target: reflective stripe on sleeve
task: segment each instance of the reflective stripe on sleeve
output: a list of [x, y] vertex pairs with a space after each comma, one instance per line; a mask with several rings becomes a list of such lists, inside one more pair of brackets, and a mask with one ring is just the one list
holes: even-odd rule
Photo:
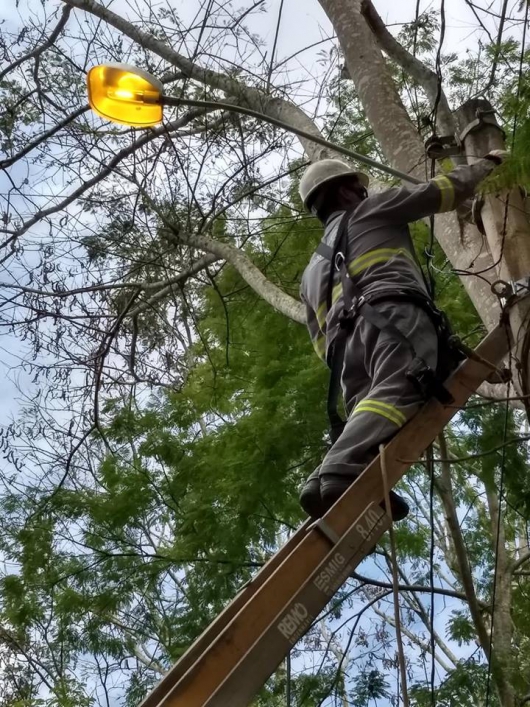
[[370, 412], [384, 417], [399, 427], [403, 426], [406, 421], [405, 415], [395, 406], [378, 400], [368, 399], [364, 399], [356, 406], [350, 416], [350, 418], [359, 413], [364, 412]]
[[446, 175], [440, 175], [430, 180], [439, 188], [441, 197], [439, 212], [440, 213], [446, 212], [452, 210], [454, 207], [455, 196], [453, 183]]

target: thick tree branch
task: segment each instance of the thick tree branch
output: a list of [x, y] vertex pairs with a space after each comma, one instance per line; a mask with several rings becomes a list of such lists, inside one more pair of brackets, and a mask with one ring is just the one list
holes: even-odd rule
[[[156, 54], [176, 67], [188, 78], [215, 89], [221, 90], [228, 96], [232, 97], [240, 104], [305, 131], [322, 139], [321, 133], [312, 119], [294, 104], [284, 99], [273, 97], [258, 89], [248, 86], [224, 73], [205, 68], [184, 56], [151, 34], [143, 31], [130, 22], [94, 0], [62, 0], [70, 6], [83, 10], [103, 20], [117, 29], [144, 48]], [[329, 155], [329, 150], [305, 139], [301, 139], [305, 151], [313, 162]]]
[[444, 507], [446, 519], [452, 540], [461, 581], [464, 588], [473, 622], [481, 645], [486, 655], [489, 656], [490, 648], [490, 638], [481, 614], [481, 608], [475, 590], [471, 569], [454, 502], [450, 465], [447, 461], [448, 457], [448, 451], [445, 437], [442, 433], [439, 437], [439, 444], [442, 460], [437, 461], [441, 467], [441, 473], [439, 477], [435, 477], [434, 483]]
[[437, 74], [402, 46], [390, 32], [374, 6], [371, 0], [362, 0], [362, 12], [369, 26], [384, 52], [399, 65], [409, 75], [423, 87], [433, 110], [437, 106], [436, 121], [442, 135], [453, 135], [456, 131], [457, 127], [452, 115], [446, 96], [440, 85]]
[[305, 309], [301, 303], [285, 293], [278, 287], [267, 279], [251, 260], [245, 252], [227, 243], [221, 242], [202, 234], [192, 235], [181, 232], [156, 205], [140, 185], [137, 185], [150, 205], [157, 213], [166, 226], [172, 230], [176, 238], [187, 245], [201, 249], [227, 261], [234, 267], [249, 286], [276, 310], [297, 322], [305, 324], [306, 320]]
[[518, 570], [522, 565], [530, 560], [530, 552], [527, 552], [513, 562], [510, 569], [511, 569], [512, 574]]
[[168, 670], [162, 666], [159, 662], [155, 660], [153, 656], [147, 654], [147, 651], [145, 647], [140, 647], [137, 643], [130, 648], [135, 658], [147, 668], [156, 672], [163, 677], [166, 673], [167, 675]]
[[393, 166], [403, 171], [425, 179], [425, 166], [426, 159], [423, 144], [412, 122], [398, 93], [395, 83], [379, 47], [374, 40], [374, 36], [361, 12], [361, 0], [318, 0], [336, 31], [350, 73], [369, 122], [386, 157]]
[[503, 707], [512, 707], [515, 703], [515, 697], [513, 683], [513, 653], [512, 649], [513, 623], [511, 615], [512, 599], [512, 577], [510, 563], [506, 547], [506, 539], [499, 496], [496, 490], [486, 485], [486, 493], [490, 515], [492, 534], [492, 548], [495, 556], [494, 585], [494, 603], [492, 611], [492, 641], [495, 654], [495, 660], [500, 664], [503, 676], [503, 681], [497, 685]]

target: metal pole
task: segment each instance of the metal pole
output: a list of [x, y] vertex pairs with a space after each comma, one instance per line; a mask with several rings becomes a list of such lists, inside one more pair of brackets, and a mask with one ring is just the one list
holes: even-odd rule
[[177, 106], [203, 107], [213, 110], [222, 110], [246, 115], [271, 124], [320, 145], [358, 161], [377, 170], [413, 184], [423, 184], [422, 180], [382, 164], [366, 156], [335, 144], [309, 132], [299, 129], [260, 112], [251, 109], [221, 101], [208, 101], [179, 98], [164, 95], [160, 98], [162, 105]]
[[[517, 187], [510, 190], [504, 189], [497, 193], [486, 194], [481, 211], [481, 216], [488, 245], [494, 261], [496, 277], [509, 285], [519, 282], [525, 283], [530, 276], [530, 228], [521, 191]], [[504, 134], [495, 119], [492, 105], [485, 99], [470, 99], [457, 110], [455, 114], [461, 132], [466, 155], [469, 163], [473, 163], [491, 150], [504, 148]], [[530, 310], [530, 297], [526, 296], [515, 301], [509, 310], [509, 318], [518, 364], [518, 379], [519, 392], [526, 396], [530, 391], [530, 357], [528, 353]], [[530, 404], [525, 397], [524, 402], [528, 414], [530, 414]], [[527, 293], [526, 283], [521, 291]]]

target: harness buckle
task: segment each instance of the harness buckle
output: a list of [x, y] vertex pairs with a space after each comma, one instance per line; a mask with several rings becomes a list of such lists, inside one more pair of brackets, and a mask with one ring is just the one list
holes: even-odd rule
[[349, 309], [344, 308], [342, 312], [339, 316], [339, 324], [342, 329], [351, 329], [357, 317], [359, 310], [367, 301], [364, 295], [362, 295], [354, 299], [352, 305]]
[[335, 259], [335, 263], [334, 263], [336, 271], [340, 271], [342, 267], [345, 263], [345, 254], [340, 251], [336, 253]]

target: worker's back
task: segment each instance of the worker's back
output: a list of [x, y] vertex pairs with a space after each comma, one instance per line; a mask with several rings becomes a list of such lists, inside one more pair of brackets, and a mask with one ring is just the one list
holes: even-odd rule
[[[369, 197], [359, 204], [349, 218], [348, 229], [348, 272], [365, 296], [386, 291], [390, 294], [413, 292], [428, 296], [420, 268], [415, 258], [407, 220], [404, 216], [403, 203], [409, 201], [411, 191], [405, 188], [395, 188]], [[319, 331], [326, 339], [326, 351], [335, 336], [338, 325], [338, 318], [343, 307], [342, 292], [339, 273], [334, 273], [333, 304], [331, 310], [327, 312], [330, 261], [315, 252], [303, 274], [301, 290], [303, 300], [309, 305], [309, 310], [315, 313]], [[326, 224], [323, 242], [333, 248], [344, 212], [335, 212]], [[435, 211], [439, 202], [439, 190], [433, 187], [424, 196], [424, 204], [430, 198]]]

